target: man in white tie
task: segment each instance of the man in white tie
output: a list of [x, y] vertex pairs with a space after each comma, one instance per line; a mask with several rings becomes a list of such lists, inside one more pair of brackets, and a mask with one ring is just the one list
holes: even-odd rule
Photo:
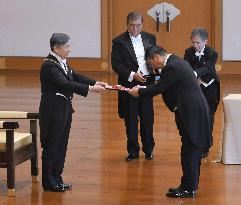
[[[156, 45], [156, 37], [152, 34], [142, 31], [143, 22], [143, 18], [141, 14], [137, 12], [130, 12], [127, 16], [126, 26], [128, 30], [114, 38], [112, 42], [112, 51], [111, 56], [112, 68], [118, 75], [118, 84], [126, 87], [131, 88], [137, 85], [146, 86], [144, 85], [155, 83], [155, 78], [149, 74], [151, 74], [146, 63], [145, 54], [146, 49], [152, 45]], [[118, 109], [119, 117], [124, 120], [126, 129], [127, 143], [127, 149], [128, 155], [125, 159], [126, 161], [130, 161], [139, 159], [139, 151], [142, 150], [145, 154], [145, 159], [149, 160], [153, 160], [153, 149], [155, 145], [153, 134], [154, 115], [153, 102], [152, 97], [144, 97], [135, 98], [127, 93], [123, 92], [118, 92]], [[142, 145], [141, 149], [138, 140], [138, 124], [140, 124], [140, 134]]]
[[51, 51], [42, 64], [40, 72], [41, 90], [41, 98], [39, 110], [40, 140], [42, 149], [42, 186], [45, 191], [59, 192], [63, 192], [71, 188], [72, 186], [63, 182], [62, 176], [67, 148], [72, 119], [72, 114], [73, 110], [71, 101], [74, 93], [86, 97], [89, 92], [93, 92], [98, 93], [105, 90], [104, 86], [109, 84], [94, 80], [79, 74], [75, 71], [66, 63], [66, 59], [71, 51], [70, 37], [68, 35], [61, 33], [55, 33], [51, 36], [50, 43], [50, 47]]
[[[208, 102], [211, 115], [212, 119], [212, 125], [214, 122], [214, 115], [217, 109], [218, 104], [220, 99], [220, 82], [218, 76], [216, 72], [215, 65], [218, 57], [218, 53], [213, 49], [207, 45], [208, 41], [208, 33], [206, 29], [199, 27], [194, 29], [191, 33], [191, 40], [192, 46], [185, 50], [184, 59], [189, 62], [189, 63], [193, 69], [196, 76], [199, 81], [202, 90]], [[208, 151], [202, 156], [207, 157]]]

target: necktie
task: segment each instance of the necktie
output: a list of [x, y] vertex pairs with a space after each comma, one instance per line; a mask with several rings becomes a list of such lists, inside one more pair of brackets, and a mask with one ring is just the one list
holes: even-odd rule
[[65, 72], [67, 75], [68, 71], [68, 68], [66, 64], [64, 63], [63, 62]]

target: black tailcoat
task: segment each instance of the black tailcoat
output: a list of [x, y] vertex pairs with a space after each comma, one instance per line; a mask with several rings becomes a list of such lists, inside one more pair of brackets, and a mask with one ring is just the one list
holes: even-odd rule
[[210, 147], [211, 143], [210, 124], [210, 118], [209, 109], [205, 98], [201, 90], [197, 80], [190, 65], [186, 62], [175, 55], [171, 55], [168, 60], [166, 65], [161, 72], [160, 79], [157, 84], [148, 86], [146, 89], [139, 89], [140, 95], [149, 95], [153, 96], [162, 93], [163, 99], [167, 106], [171, 111], [177, 110], [181, 117], [184, 125], [189, 137], [195, 146], [200, 147]]
[[206, 83], [210, 82], [213, 78], [216, 81], [209, 86], [207, 87], [201, 85], [201, 87], [210, 107], [211, 114], [214, 115], [215, 112], [217, 107], [220, 100], [220, 83], [215, 67], [216, 61], [217, 63], [218, 54], [215, 50], [206, 45], [203, 54], [200, 59], [195, 54], [196, 50], [192, 47], [191, 47], [185, 50], [184, 59], [189, 62], [189, 63], [193, 69], [197, 74], [197, 78], [201, 78], [202, 81]]
[[[53, 111], [58, 101], [63, 101], [64, 99], [70, 102], [72, 97], [74, 92], [75, 93], [83, 96], [87, 96], [89, 88], [89, 85], [94, 85], [96, 81], [79, 74], [73, 70], [68, 66], [68, 75], [66, 75], [63, 69], [57, 59], [53, 55], [48, 55], [41, 67], [40, 75], [41, 87], [40, 118], [40, 122], [42, 126], [41, 133], [40, 137], [42, 145], [45, 143], [46, 136], [49, 131], [49, 120], [55, 115], [57, 111], [55, 112]], [[66, 98], [56, 95], [57, 92], [65, 96]]]
[[[126, 87], [131, 88], [139, 84], [141, 84], [140, 83], [134, 80], [131, 82], [127, 81], [132, 71], [137, 72], [139, 67], [133, 46], [128, 32], [125, 32], [117, 37], [113, 40], [111, 57], [112, 65], [113, 70], [118, 74], [118, 84], [122, 85]], [[126, 112], [126, 101], [130, 96], [120, 92], [118, 96], [118, 109], [120, 117], [123, 118]], [[141, 32], [141, 36], [143, 41], [144, 50], [151, 46], [156, 44], [156, 39], [154, 35], [145, 32]]]
[[[140, 118], [141, 133], [143, 149], [144, 153], [152, 152], [153, 146], [154, 148], [153, 129], [154, 117], [153, 102], [151, 97], [147, 98], [139, 98], [137, 99], [131, 96], [128, 93], [120, 92], [118, 94], [118, 111], [120, 118], [124, 118], [126, 127], [126, 131], [128, 140], [127, 145], [127, 149], [129, 153], [135, 153], [139, 152], [138, 137], [138, 115]], [[118, 84], [126, 87], [131, 88], [137, 85], [141, 85], [143, 84], [133, 79], [133, 81], [129, 83], [128, 79], [132, 71], [137, 72], [139, 67], [134, 49], [128, 32], [124, 32], [113, 40], [111, 57], [112, 67], [114, 71], [118, 74]], [[143, 43], [144, 49], [156, 44], [156, 40], [155, 36], [146, 32], [141, 32], [141, 36]], [[154, 83], [154, 79], [148, 82], [149, 83]]]
[[157, 84], [148, 86], [144, 88], [139, 89], [140, 96], [154, 96], [162, 93], [163, 100], [169, 109], [175, 113], [175, 119], [179, 133], [182, 137], [181, 160], [183, 175], [181, 181], [180, 187], [186, 190], [193, 191], [197, 190], [199, 181], [201, 158], [202, 154], [210, 147], [212, 142], [211, 137], [211, 133], [212, 129], [211, 124], [211, 119], [208, 105], [205, 97], [202, 92], [197, 80], [190, 65], [182, 59], [174, 55], [171, 55], [161, 73], [159, 82]]
[[40, 118], [39, 117], [40, 131], [40, 139], [43, 150], [42, 155], [43, 170], [42, 171], [42, 184], [44, 189], [57, 186], [63, 182], [61, 176], [63, 171], [69, 135], [72, 119], [72, 105], [71, 100], [74, 93], [84, 96], [88, 95], [89, 85], [94, 85], [96, 81], [78, 74], [69, 67], [66, 75], [64, 71], [57, 59], [53, 55], [48, 55], [42, 65], [40, 73], [41, 89], [41, 98], [39, 110]]

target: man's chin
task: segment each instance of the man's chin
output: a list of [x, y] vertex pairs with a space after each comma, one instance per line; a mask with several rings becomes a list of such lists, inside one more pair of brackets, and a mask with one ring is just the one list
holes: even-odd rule
[[141, 33], [138, 32], [136, 33], [130, 34], [135, 37], [136, 37]]

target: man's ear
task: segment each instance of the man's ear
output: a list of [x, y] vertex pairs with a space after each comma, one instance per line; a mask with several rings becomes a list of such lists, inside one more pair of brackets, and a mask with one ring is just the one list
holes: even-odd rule
[[53, 50], [54, 51], [56, 51], [57, 47], [58, 46], [54, 45]]
[[162, 61], [163, 56], [162, 56], [158, 54], [154, 54], [153, 59], [155, 62], [159, 62]]
[[158, 55], [159, 54], [154, 54], [153, 56], [153, 60], [157, 60], [159, 58]]
[[54, 45], [53, 49], [54, 51], [58, 51], [60, 48], [60, 46], [58, 45]]

